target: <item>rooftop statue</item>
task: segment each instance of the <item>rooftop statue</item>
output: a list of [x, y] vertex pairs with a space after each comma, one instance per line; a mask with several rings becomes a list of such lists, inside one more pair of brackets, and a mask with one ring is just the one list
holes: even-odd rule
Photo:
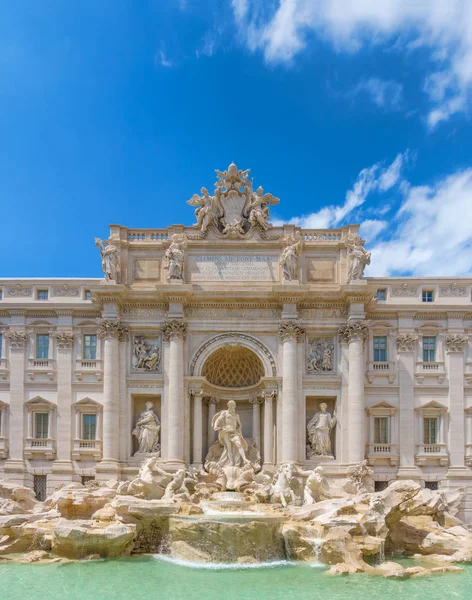
[[364, 243], [358, 235], [349, 234], [346, 238], [345, 242], [348, 249], [349, 262], [347, 283], [349, 283], [353, 281], [363, 279], [365, 267], [371, 263], [371, 253], [366, 250], [363, 245]]
[[99, 238], [95, 238], [95, 245], [99, 248], [102, 262], [102, 270], [105, 276], [105, 280], [108, 282], [116, 282], [118, 275], [118, 264], [119, 258], [117, 246], [104, 242]]

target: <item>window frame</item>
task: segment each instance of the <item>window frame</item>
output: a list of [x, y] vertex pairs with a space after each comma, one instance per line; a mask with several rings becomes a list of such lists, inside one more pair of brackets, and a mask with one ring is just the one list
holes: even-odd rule
[[[385, 288], [378, 288], [376, 292], [375, 297], [378, 301], [382, 302], [386, 301], [387, 295], [387, 289]], [[379, 295], [380, 294], [384, 297], [380, 297]]]
[[[437, 335], [423, 335], [422, 340], [422, 362], [427, 363], [432, 363], [437, 362], [437, 358], [438, 342]], [[426, 347], [430, 340], [434, 340], [434, 347]]]
[[434, 290], [429, 289], [426, 289], [422, 290], [422, 302], [427, 303], [433, 303], [435, 299]]
[[[49, 360], [50, 335], [49, 333], [35, 333], [35, 358], [38, 360]], [[47, 338], [47, 344], [43, 346], [39, 344], [40, 338]], [[44, 356], [40, 356], [41, 352], [40, 353], [40, 348], [42, 348], [46, 355]]]
[[[374, 440], [373, 443], [381, 445], [384, 444], [391, 444], [391, 417], [387, 415], [374, 415], [373, 420], [373, 436]], [[377, 435], [377, 429], [376, 422], [384, 421], [386, 426], [384, 433], [379, 427], [379, 439], [376, 439]], [[381, 440], [382, 434], [383, 433], [385, 434], [385, 440]]]
[[[388, 362], [388, 335], [373, 335], [373, 362]], [[384, 348], [376, 348], [376, 344], [377, 340], [383, 340], [384, 344]], [[380, 357], [383, 356], [383, 358]]]
[[[50, 411], [44, 409], [42, 410], [33, 410], [32, 414], [33, 420], [32, 424], [33, 426], [33, 431], [32, 431], [34, 439], [50, 439]], [[38, 435], [38, 426], [37, 419], [40, 415], [46, 417], [46, 435]]]
[[[82, 333], [82, 360], [97, 360], [98, 338], [97, 333]], [[87, 338], [94, 338], [94, 344], [87, 345], [86, 342]], [[88, 350], [93, 350], [95, 351], [90, 353], [95, 355], [93, 356], [86, 356]]]
[[[36, 300], [41, 301], [48, 301], [49, 299], [49, 289], [37, 289], [36, 292]], [[45, 294], [45, 297], [41, 297], [42, 294]]]
[[[80, 440], [95, 441], [97, 440], [98, 426], [98, 411], [93, 412], [89, 411], [81, 411], [80, 418]], [[95, 421], [93, 425], [93, 429], [94, 437], [86, 437], [85, 432], [86, 432], [85, 417], [94, 417]]]

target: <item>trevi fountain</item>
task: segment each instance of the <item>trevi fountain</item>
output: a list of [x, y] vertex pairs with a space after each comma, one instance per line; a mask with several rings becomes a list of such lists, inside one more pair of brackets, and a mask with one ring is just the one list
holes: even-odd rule
[[371, 258], [354, 225], [334, 230], [303, 230], [293, 225], [271, 226], [269, 208], [280, 201], [260, 187], [254, 191], [248, 173], [232, 165], [218, 172], [213, 196], [204, 188], [187, 202], [195, 209], [195, 225], [138, 231], [112, 224], [109, 241], [95, 240], [105, 277], [94, 280], [1, 280], [0, 336], [0, 598], [10, 600], [193, 598], [217, 599], [399, 598], [436, 600], [472, 596], [472, 498], [472, 383], [469, 336], [472, 331], [469, 278], [403, 281], [363, 276]]

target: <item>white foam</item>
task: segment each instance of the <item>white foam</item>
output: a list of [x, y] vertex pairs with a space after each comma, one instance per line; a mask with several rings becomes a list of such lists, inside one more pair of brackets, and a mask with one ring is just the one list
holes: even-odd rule
[[230, 570], [253, 569], [273, 568], [278, 567], [294, 566], [301, 563], [296, 563], [295, 561], [281, 560], [256, 563], [213, 563], [195, 562], [174, 558], [167, 555], [156, 554], [151, 556], [156, 560], [176, 565], [195, 569], [218, 570]]

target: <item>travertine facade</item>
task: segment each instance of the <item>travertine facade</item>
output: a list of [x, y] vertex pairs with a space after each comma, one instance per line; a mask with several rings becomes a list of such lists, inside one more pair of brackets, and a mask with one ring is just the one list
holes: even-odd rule
[[233, 166], [219, 173], [213, 196], [204, 188], [188, 202], [196, 209], [196, 225], [140, 230], [112, 225], [107, 243], [98, 239], [105, 279], [0, 279], [0, 477], [35, 486], [39, 494], [52, 491], [57, 484], [89, 477], [132, 479], [150, 450], [168, 470], [191, 464], [201, 468], [216, 434], [211, 424], [215, 415], [234, 399], [245, 439], [260, 452], [263, 468], [272, 471], [277, 464], [293, 460], [306, 469], [322, 464], [327, 477], [341, 477], [352, 464], [368, 458], [378, 484], [403, 477], [442, 487], [470, 486], [461, 514], [472, 522], [472, 352], [469, 335], [472, 329], [471, 278], [363, 278], [364, 268], [371, 261], [355, 225], [327, 231], [303, 230], [293, 225], [270, 227], [269, 210], [279, 199], [253, 188], [246, 172]]

